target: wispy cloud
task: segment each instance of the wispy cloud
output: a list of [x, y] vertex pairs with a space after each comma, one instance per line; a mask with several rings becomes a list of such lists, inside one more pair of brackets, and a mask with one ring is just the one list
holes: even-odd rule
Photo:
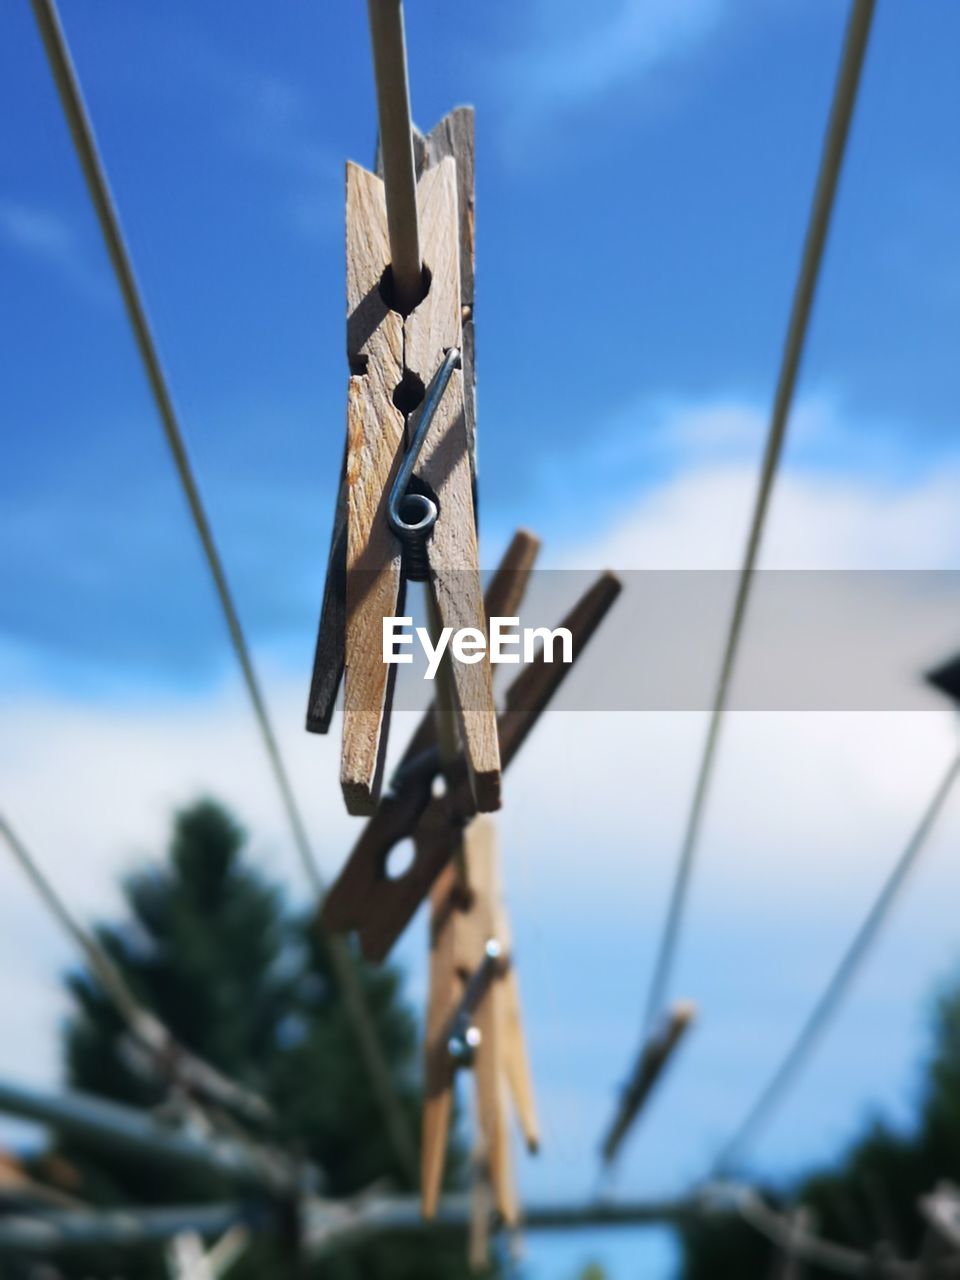
[[[317, 100], [296, 81], [224, 50], [193, 22], [178, 32], [178, 38], [163, 45], [163, 55], [177, 71], [172, 81], [180, 85], [186, 77], [203, 96], [203, 102], [214, 105], [212, 124], [228, 147], [266, 167], [283, 180], [279, 185], [281, 212], [290, 225], [310, 239], [340, 231], [343, 159], [316, 140], [324, 135]], [[157, 87], [165, 91], [167, 86], [158, 82]], [[271, 182], [269, 189], [276, 190], [278, 184]]]
[[0, 196], [0, 240], [14, 252], [27, 255], [47, 266], [71, 287], [98, 304], [109, 302], [111, 295], [105, 269], [92, 264], [85, 247], [72, 224], [57, 212], [39, 205]]
[[[313, 238], [340, 231], [342, 217], [342, 158], [316, 141], [326, 134], [320, 96], [253, 46], [246, 52], [238, 52], [239, 41], [225, 41], [212, 18], [198, 7], [182, 9], [174, 22], [169, 13], [144, 9], [136, 13], [113, 15], [94, 28], [104, 42], [120, 40], [128, 56], [112, 60], [106, 73], [113, 88], [153, 111], [159, 102], [167, 122], [180, 118], [181, 126], [196, 135], [216, 160], [235, 158], [254, 163], [263, 171], [262, 183], [245, 174], [246, 181], [256, 183], [258, 201], [268, 202], [286, 226]], [[101, 18], [91, 13], [87, 21], [97, 24]]]
[[[769, 405], [755, 396], [718, 391], [715, 395], [692, 398], [644, 393], [610, 409], [594, 430], [556, 456], [540, 457], [535, 487], [536, 507], [549, 514], [569, 510], [583, 492], [603, 492], [605, 528], [621, 540], [630, 525], [642, 539], [632, 544], [644, 563], [613, 558], [618, 567], [736, 567], [769, 422]], [[792, 540], [792, 494], [803, 489], [803, 501], [834, 506], [831, 520], [817, 520], [809, 534], [799, 536], [796, 568], [815, 543], [818, 549], [806, 568], [952, 568], [960, 566], [960, 529], [950, 494], [960, 468], [960, 451], [948, 445], [924, 454], [917, 450], [914, 424], [850, 409], [843, 395], [831, 388], [814, 388], [799, 398], [791, 413], [783, 468], [786, 484], [777, 486], [773, 523], [777, 540]], [[566, 547], [554, 541], [552, 555], [565, 565], [568, 551], [577, 552], [565, 530]], [[850, 533], [831, 543], [841, 511], [846, 511]], [[675, 501], [689, 503], [682, 517], [663, 508]], [[889, 502], [878, 506], [873, 495], [886, 491]], [[855, 532], [860, 547], [847, 561]], [[923, 517], [907, 532], [916, 511]], [[834, 547], [842, 559], [831, 561]], [[921, 552], [916, 537], [926, 539]], [[637, 500], [645, 488], [648, 500]]]
[[551, 118], [646, 76], [699, 50], [730, 9], [725, 0], [643, 0], [599, 0], [588, 6], [576, 0], [537, 0], [522, 17], [511, 18], [520, 28], [519, 42], [502, 55], [499, 74], [502, 88], [508, 99], [511, 130], [529, 134], [541, 130]]
[[603, 0], [596, 5], [540, 0], [535, 19], [540, 30], [540, 40], [523, 52], [527, 90], [544, 94], [556, 102], [573, 102], [614, 88], [625, 79], [687, 54], [700, 45], [724, 14], [724, 0], [691, 0], [681, 5], [672, 0]]

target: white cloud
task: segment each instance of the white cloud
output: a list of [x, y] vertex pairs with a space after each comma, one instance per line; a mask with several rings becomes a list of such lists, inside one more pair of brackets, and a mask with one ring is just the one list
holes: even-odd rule
[[[949, 715], [936, 714], [738, 714], [727, 719], [676, 982], [677, 993], [706, 997], [705, 1023], [648, 1124], [660, 1145], [639, 1143], [627, 1160], [633, 1185], [698, 1173], [708, 1150], [781, 1050], [909, 834], [955, 744]], [[703, 714], [570, 713], [547, 714], [507, 776], [500, 831], [534, 1059], [547, 1107], [580, 1096], [574, 1132], [554, 1112], [545, 1117], [546, 1132], [561, 1135], [561, 1165], [524, 1166], [527, 1188], [572, 1193], [582, 1187], [584, 1162], [638, 1034], [639, 1014], [704, 728]], [[203, 791], [224, 798], [251, 828], [256, 861], [301, 896], [303, 884], [242, 690], [232, 679], [201, 698], [106, 707], [25, 691], [6, 707], [0, 757], [5, 813], [85, 918], [118, 910], [117, 874], [161, 849], [171, 810]], [[776, 492], [766, 559], [778, 565], [955, 564], [960, 541], [951, 477], [928, 476], [900, 485], [787, 470]], [[830, 1098], [829, 1134], [851, 1117], [864, 1089], [901, 1087], [918, 1046], [912, 1010], [953, 954], [959, 869], [950, 851], [960, 836], [960, 810], [955, 796], [860, 993], [883, 979], [879, 999], [901, 1034], [886, 1056], [841, 1040], [862, 1074]], [[650, 492], [579, 558], [584, 565], [733, 566], [741, 553], [744, 513], [756, 477], [752, 467], [701, 464]], [[51, 1075], [56, 1024], [63, 1008], [56, 980], [69, 952], [10, 865], [0, 858], [0, 894], [8, 924], [0, 934], [1, 995], [19, 1039], [0, 1056], [0, 1070]], [[273, 716], [326, 874], [334, 875], [361, 824], [346, 817], [337, 791], [337, 734], [321, 740], [301, 731], [306, 680], [277, 669], [265, 672]], [[422, 991], [423, 919], [401, 949]], [[695, 1089], [695, 1071], [720, 1070], [716, 1088]], [[572, 1024], [585, 1029], [581, 1049], [559, 1047]], [[398, 716], [392, 750], [401, 748], [413, 716]], [[670, 1147], [669, 1165], [649, 1153]]]
[[[823, 392], [803, 397], [792, 411], [785, 454], [775, 486], [759, 564], [766, 569], [960, 569], [960, 510], [955, 500], [960, 473], [960, 455], [937, 458], [928, 470], [906, 475], [891, 440], [910, 438], [910, 429], [892, 432], [888, 424], [856, 423], [857, 448], [851, 455], [851, 424], [837, 397]], [[633, 473], [649, 460], [670, 464], [672, 473], [631, 504], [586, 546], [553, 548], [550, 563], [567, 567], [609, 565], [622, 569], [735, 569], [740, 564], [757, 487], [758, 468], [768, 423], [768, 409], [750, 400], [729, 397], [702, 401], [650, 400], [619, 410], [606, 430], [590, 436], [589, 451], [568, 460], [570, 476]], [[853, 457], [853, 466], [825, 468], [816, 457]]]
[[571, 102], [600, 93], [635, 75], [689, 52], [710, 34], [726, 8], [721, 0], [690, 0], [682, 5], [669, 0], [648, 0], [640, 5], [633, 0], [603, 0], [589, 7], [567, 0], [540, 0], [528, 21], [531, 31], [529, 42], [516, 59], [523, 64], [525, 92], [538, 92], [556, 102]]
[[48, 208], [7, 198], [0, 198], [0, 239], [17, 252], [29, 255], [53, 270], [72, 287], [97, 304], [108, 301], [112, 296], [108, 288], [105, 269], [92, 266], [73, 226], [58, 213]]
[[[952, 467], [939, 469], [907, 488], [891, 483], [860, 487], [847, 479], [819, 476], [813, 472], [787, 471], [777, 480], [772, 512], [763, 542], [760, 567], [771, 569], [948, 569], [960, 567], [960, 511], [955, 500], [959, 471]], [[563, 566], [586, 567], [610, 564], [622, 569], [735, 569], [742, 560], [749, 518], [758, 484], [756, 466], [745, 463], [698, 468], [683, 472], [652, 490], [619, 522], [588, 545], [562, 557]]]
[[644, 0], [602, 0], [586, 6], [573, 0], [538, 0], [510, 15], [511, 29], [500, 54], [498, 82], [506, 109], [503, 118], [508, 147], [523, 144], [525, 163], [536, 153], [526, 143], [535, 134], [542, 154], [551, 135], [547, 124], [627, 84], [642, 87], [660, 68], [673, 67], [698, 51], [715, 32], [729, 10], [725, 0]]
[[75, 240], [71, 229], [62, 219], [48, 211], [5, 200], [0, 206], [0, 227], [7, 238], [20, 247], [43, 256], [59, 259], [75, 251]]

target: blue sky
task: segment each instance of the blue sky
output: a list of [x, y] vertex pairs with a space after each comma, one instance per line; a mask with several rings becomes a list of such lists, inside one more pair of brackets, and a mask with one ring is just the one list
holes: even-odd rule
[[[837, 0], [708, 0], [459, 6], [410, 0], [407, 18], [414, 115], [425, 128], [460, 101], [476, 103], [481, 526], [488, 564], [520, 522], [543, 534], [552, 566], [697, 567], [736, 563], [847, 11]], [[299, 733], [342, 437], [344, 390], [342, 175], [345, 158], [369, 162], [376, 126], [364, 6], [173, 2], [157, 6], [63, 0], [63, 17], [210, 510], [328, 868], [335, 869], [352, 831], [327, 784], [336, 751]], [[67, 834], [94, 868], [75, 885], [91, 913], [109, 907], [113, 872], [155, 841], [168, 808], [204, 786], [236, 799], [291, 882], [274, 800], [252, 780], [259, 768], [228, 652], [25, 1], [6, 6], [0, 54], [0, 174], [2, 501], [0, 688], [7, 704], [3, 806], [53, 858]], [[960, 10], [942, 0], [922, 8], [880, 1], [766, 554], [783, 566], [959, 566], [956, 333], [960, 306], [957, 47]], [[752, 719], [731, 727], [707, 844], [714, 849], [691, 913], [691, 943], [679, 977], [716, 1010], [715, 1032], [677, 1073], [619, 1185], [651, 1192], [693, 1176], [790, 1034], [934, 781], [950, 728], [931, 715], [872, 724]], [[503, 820], [504, 842], [517, 841], [516, 917], [540, 940], [527, 982], [535, 1060], [540, 1032], [545, 1095], [577, 1118], [554, 1163], [523, 1171], [531, 1194], [574, 1194], [592, 1186], [592, 1142], [635, 1044], [640, 1004], [699, 737], [696, 716], [589, 723], [577, 715], [545, 724], [527, 747]], [[818, 1060], [837, 1090], [804, 1086], [765, 1152], [764, 1171], [781, 1174], [834, 1151], [866, 1106], [906, 1107], [924, 1039], [916, 1002], [954, 959], [947, 920], [930, 929], [945, 882], [930, 880], [904, 913], [835, 1048]], [[557, 798], [547, 770], [570, 762], [570, 794], [591, 793], [610, 810], [599, 883], [584, 893], [580, 826]], [[655, 796], [635, 813], [591, 766], [613, 733], [633, 782], [656, 770]], [[775, 798], [746, 832], [737, 798], [769, 757]], [[35, 991], [65, 958], [39, 921], [24, 989]], [[723, 898], [731, 877], [764, 876], [764, 916]], [[574, 932], [578, 944], [567, 1009], [548, 992]], [[545, 1275], [570, 1275], [578, 1255], [532, 1246]], [[23, 1033], [51, 1061], [53, 1005]], [[566, 867], [558, 889], [537, 880], [553, 844]], [[832, 864], [846, 868], [832, 904], [815, 888]], [[618, 1236], [613, 1275], [630, 1275], [630, 1246]], [[670, 1274], [669, 1251], [649, 1255], [644, 1274]], [[623, 968], [611, 937], [635, 940]], [[776, 824], [803, 807], [797, 833]], [[418, 934], [403, 953], [416, 976]]]

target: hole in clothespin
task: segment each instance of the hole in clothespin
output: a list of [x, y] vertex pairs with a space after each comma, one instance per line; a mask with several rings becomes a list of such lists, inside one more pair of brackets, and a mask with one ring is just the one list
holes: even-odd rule
[[405, 370], [403, 377], [394, 390], [392, 397], [394, 404], [406, 418], [422, 403], [425, 392], [425, 386], [419, 376], [410, 370]]
[[422, 268], [421, 283], [421, 290], [412, 306], [405, 309], [398, 306], [392, 265], [388, 265], [383, 272], [378, 286], [380, 295], [386, 305], [392, 310], [404, 316], [409, 315], [428, 295], [432, 281], [432, 274], [428, 266], [424, 263]]
[[415, 858], [415, 847], [412, 839], [407, 838], [397, 843], [387, 854], [384, 869], [387, 879], [398, 879], [405, 875], [412, 868]]

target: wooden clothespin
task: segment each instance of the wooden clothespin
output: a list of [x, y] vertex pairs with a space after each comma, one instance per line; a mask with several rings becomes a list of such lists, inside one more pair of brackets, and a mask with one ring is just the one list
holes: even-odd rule
[[464, 835], [464, 877], [459, 877], [453, 864], [448, 864], [435, 883], [431, 895], [431, 953], [425, 1060], [426, 1089], [421, 1150], [421, 1192], [424, 1217], [433, 1218], [438, 1204], [446, 1150], [455, 1073], [460, 1066], [471, 1066], [476, 1090], [476, 1113], [496, 1208], [507, 1225], [516, 1224], [517, 1206], [511, 1165], [507, 1119], [507, 1096], [509, 1091], [528, 1149], [537, 1150], [539, 1139], [530, 1071], [521, 1021], [519, 994], [506, 915], [501, 895], [495, 827], [492, 819], [480, 816], [471, 821]]
[[602, 1147], [602, 1156], [605, 1164], [612, 1164], [620, 1145], [673, 1056], [678, 1045], [696, 1016], [696, 1006], [690, 1002], [677, 1002], [671, 1011], [659, 1033], [653, 1036], [644, 1046], [633, 1074], [623, 1093], [616, 1115]]
[[[394, 306], [384, 181], [356, 164], [347, 165], [348, 427], [307, 716], [308, 730], [326, 733], [343, 674], [344, 711], [341, 786], [350, 813], [372, 814], [380, 791], [396, 668], [382, 660], [382, 619], [403, 614], [406, 581], [425, 580], [440, 626], [484, 628], [473, 495], [472, 250], [472, 116], [466, 124], [462, 112], [451, 113], [420, 149], [422, 171], [416, 188], [424, 297], [404, 315]], [[500, 767], [490, 665], [487, 660], [475, 664], [451, 663], [453, 699], [469, 787], [463, 800], [469, 812], [494, 810], [500, 805]], [[469, 141], [469, 154], [455, 160], [449, 149]], [[462, 246], [470, 252], [468, 268], [462, 266]], [[470, 299], [464, 302], [463, 280], [469, 280]], [[462, 209], [457, 193], [470, 187]]]
[[[484, 606], [487, 622], [493, 616], [506, 617], [514, 616], [520, 608], [541, 545], [539, 539], [527, 530], [521, 529], [516, 532], [487, 588], [484, 597]], [[438, 769], [438, 740], [436, 710], [435, 705], [427, 710], [420, 722], [392, 776], [391, 787], [394, 792], [402, 788], [406, 780], [426, 771], [434, 775]]]
[[956, 706], [960, 707], [960, 654], [956, 654], [949, 660], [926, 673], [924, 677], [927, 683], [950, 699]]
[[[427, 750], [421, 753], [419, 768], [408, 768], [394, 791], [385, 795], [325, 899], [321, 914], [323, 928], [340, 932], [357, 931], [362, 952], [368, 960], [380, 961], [386, 956], [441, 873], [460, 846], [469, 791], [462, 759], [446, 768], [444, 794], [434, 795], [432, 782], [440, 771], [439, 756]], [[509, 765], [620, 592], [620, 581], [611, 573], [602, 574], [573, 607], [561, 623], [572, 633], [572, 664], [545, 662], [542, 655], [523, 668], [508, 690], [497, 724], [503, 769]], [[414, 859], [403, 875], [391, 878], [386, 867], [392, 848], [408, 837], [414, 841]], [[409, 765], [415, 757], [409, 749], [404, 759]], [[430, 734], [422, 725], [423, 741]]]

